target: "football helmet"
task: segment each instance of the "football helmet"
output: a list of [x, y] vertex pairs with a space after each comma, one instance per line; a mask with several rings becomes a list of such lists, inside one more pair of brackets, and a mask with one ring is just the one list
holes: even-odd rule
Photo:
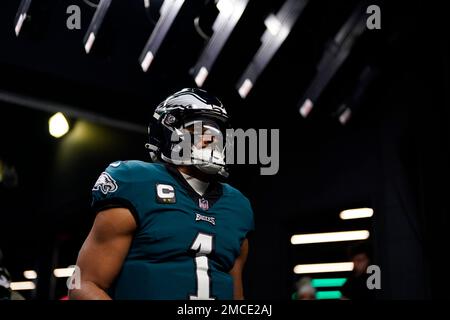
[[[203, 172], [210, 174], [218, 174], [228, 177], [226, 162], [226, 150], [231, 147], [232, 139], [228, 137], [229, 119], [228, 113], [219, 99], [204, 90], [195, 88], [187, 88], [173, 94], [158, 105], [148, 127], [149, 141], [146, 145], [153, 161], [162, 161], [176, 165], [193, 165]], [[210, 140], [207, 144], [203, 143], [205, 136]]]

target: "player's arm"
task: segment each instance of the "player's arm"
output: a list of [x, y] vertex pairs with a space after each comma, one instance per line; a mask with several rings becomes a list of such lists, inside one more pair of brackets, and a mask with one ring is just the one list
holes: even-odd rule
[[236, 259], [232, 269], [229, 272], [233, 279], [234, 289], [234, 300], [243, 300], [244, 298], [242, 279], [242, 274], [244, 267], [248, 254], [248, 240], [244, 239], [243, 243], [242, 243], [239, 257]]
[[125, 208], [113, 208], [99, 212], [96, 217], [94, 224], [78, 255], [77, 265], [80, 269], [81, 289], [73, 289], [69, 291], [69, 295], [70, 299], [79, 300], [104, 299], [112, 299], [106, 292], [120, 271], [124, 260], [129, 250], [136, 227], [136, 223], [135, 219], [129, 210]]

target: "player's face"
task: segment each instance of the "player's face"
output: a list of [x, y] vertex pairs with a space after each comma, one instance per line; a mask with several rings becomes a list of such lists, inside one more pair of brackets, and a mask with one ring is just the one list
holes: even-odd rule
[[222, 135], [219, 129], [215, 126], [203, 123], [201, 121], [197, 121], [185, 127], [185, 129], [194, 135], [194, 144], [198, 149], [202, 149], [210, 147], [210, 148], [214, 148], [222, 144]]

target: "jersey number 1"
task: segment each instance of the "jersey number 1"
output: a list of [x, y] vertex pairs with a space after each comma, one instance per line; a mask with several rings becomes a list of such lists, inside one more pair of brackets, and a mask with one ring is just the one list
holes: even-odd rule
[[196, 251], [195, 263], [196, 267], [197, 292], [196, 295], [190, 295], [190, 300], [214, 300], [214, 298], [210, 297], [210, 278], [208, 272], [209, 267], [208, 263], [208, 259], [207, 255], [211, 253], [213, 249], [213, 236], [208, 234], [198, 233], [190, 249]]

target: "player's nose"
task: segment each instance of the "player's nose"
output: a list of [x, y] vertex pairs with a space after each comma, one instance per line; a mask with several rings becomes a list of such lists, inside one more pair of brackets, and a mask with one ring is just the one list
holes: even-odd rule
[[202, 142], [202, 148], [206, 148], [207, 147], [214, 142], [214, 136], [210, 135], [203, 135], [201, 140]]

